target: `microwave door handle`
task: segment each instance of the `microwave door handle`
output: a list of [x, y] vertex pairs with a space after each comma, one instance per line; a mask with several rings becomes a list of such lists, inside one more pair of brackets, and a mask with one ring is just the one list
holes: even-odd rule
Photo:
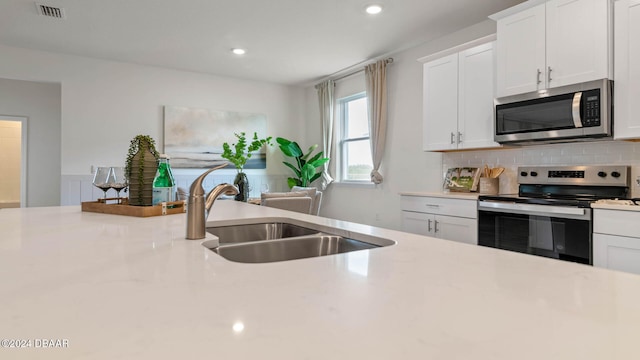
[[574, 95], [572, 105], [572, 115], [573, 121], [575, 128], [581, 128], [582, 126], [582, 122], [580, 110], [581, 100], [582, 96], [582, 92], [576, 92]]

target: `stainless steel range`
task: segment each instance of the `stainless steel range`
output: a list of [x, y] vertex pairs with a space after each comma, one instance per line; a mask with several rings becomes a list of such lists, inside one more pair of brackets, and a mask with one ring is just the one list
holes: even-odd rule
[[480, 196], [478, 204], [478, 241], [479, 245], [587, 264], [592, 264], [592, 216], [591, 203], [600, 199], [629, 198], [630, 170], [629, 166], [547, 166], [543, 167], [518, 167], [519, 191], [517, 195]]

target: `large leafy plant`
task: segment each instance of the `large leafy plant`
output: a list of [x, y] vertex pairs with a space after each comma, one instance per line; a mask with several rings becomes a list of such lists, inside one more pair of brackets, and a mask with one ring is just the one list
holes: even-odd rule
[[317, 169], [323, 165], [330, 159], [323, 156], [322, 150], [314, 155], [312, 155], [318, 146], [317, 144], [310, 147], [305, 155], [297, 143], [284, 138], [278, 137], [276, 141], [284, 155], [295, 159], [295, 164], [284, 161], [284, 165], [290, 168], [294, 173], [296, 177], [289, 177], [287, 182], [289, 187], [298, 186], [306, 187], [321, 176], [322, 172]]
[[247, 143], [245, 131], [240, 133], [233, 133], [238, 139], [237, 143], [230, 145], [225, 142], [223, 145], [223, 152], [221, 157], [226, 159], [233, 163], [238, 171], [238, 172], [242, 172], [243, 168], [247, 161], [252, 155], [251, 153], [256, 151], [263, 147], [265, 144], [272, 145], [271, 141], [272, 137], [268, 137], [263, 139], [259, 139], [256, 132], [254, 132], [253, 141], [249, 144]]

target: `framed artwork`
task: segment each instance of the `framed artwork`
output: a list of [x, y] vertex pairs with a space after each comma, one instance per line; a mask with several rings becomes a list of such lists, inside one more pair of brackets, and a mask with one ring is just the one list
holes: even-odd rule
[[445, 176], [444, 185], [445, 190], [464, 192], [473, 192], [477, 191], [480, 174], [480, 169], [475, 167], [460, 167], [458, 168], [449, 168]]
[[[221, 157], [223, 150], [223, 143], [235, 144], [238, 140], [234, 134], [245, 132], [248, 141], [253, 138], [253, 133], [257, 132], [259, 137], [267, 137], [267, 123], [265, 114], [228, 111], [224, 111], [174, 106], [164, 106], [164, 152], [171, 157], [171, 167], [176, 168], [209, 168], [227, 161]], [[266, 150], [263, 148], [253, 154], [243, 169], [266, 169]], [[231, 163], [227, 168], [235, 168]]]

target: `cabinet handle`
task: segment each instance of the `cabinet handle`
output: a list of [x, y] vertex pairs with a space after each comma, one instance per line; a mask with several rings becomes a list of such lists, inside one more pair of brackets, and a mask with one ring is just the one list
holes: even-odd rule
[[549, 65], [548, 70], [548, 82], [549, 84], [552, 80], [551, 74], [552, 70], [552, 69]]
[[439, 223], [436, 219], [434, 222], [434, 233], [438, 233], [439, 229], [438, 231], [438, 223]]
[[457, 142], [459, 145], [462, 141], [462, 134], [461, 132], [457, 132]]
[[454, 141], [455, 135], [452, 131], [451, 133], [450, 138], [450, 143], [453, 144], [454, 144]]
[[537, 84], [541, 84], [541, 70], [539, 69], [537, 69]]
[[428, 219], [428, 232], [431, 232], [432, 230], [431, 223], [431, 219]]

